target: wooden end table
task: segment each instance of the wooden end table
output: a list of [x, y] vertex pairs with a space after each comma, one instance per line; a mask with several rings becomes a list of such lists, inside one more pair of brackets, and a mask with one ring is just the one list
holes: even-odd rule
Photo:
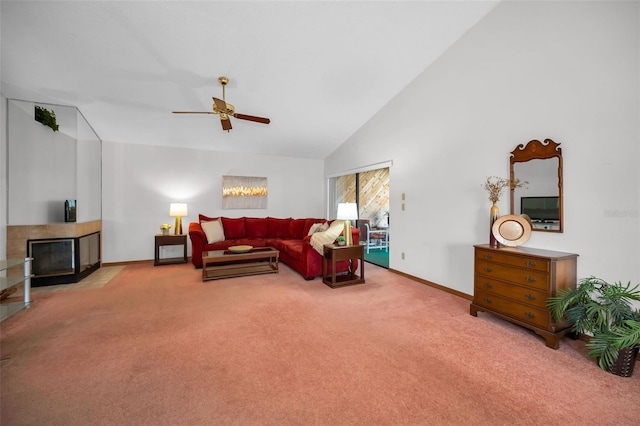
[[[323, 283], [333, 288], [357, 284], [365, 283], [364, 272], [364, 246], [360, 245], [340, 246], [333, 244], [328, 244], [323, 246]], [[349, 270], [345, 273], [336, 274], [336, 262], [346, 260], [350, 262]], [[359, 260], [360, 268], [360, 275], [356, 274], [357, 264], [354, 260]], [[328, 264], [332, 268], [328, 273]]]
[[[170, 264], [187, 263], [187, 234], [175, 235], [165, 235], [159, 234], [155, 236], [155, 251], [154, 266]], [[160, 258], [160, 247], [169, 245], [183, 245], [184, 249], [183, 253], [183, 257], [165, 258]]]

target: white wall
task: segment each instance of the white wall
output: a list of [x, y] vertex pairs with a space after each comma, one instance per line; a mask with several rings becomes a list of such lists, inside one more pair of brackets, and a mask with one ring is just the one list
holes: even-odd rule
[[75, 107], [56, 105], [38, 104], [55, 112], [59, 128], [56, 132], [34, 120], [34, 102], [9, 99], [7, 105], [7, 115], [10, 125], [6, 131], [8, 179], [7, 184], [8, 207], [6, 224], [15, 225], [47, 224], [65, 222], [64, 201], [68, 199], [77, 199], [77, 223], [101, 219], [101, 165], [101, 144], [99, 139]]
[[78, 159], [76, 167], [76, 175], [77, 189], [76, 198], [78, 203], [77, 208], [77, 222], [86, 222], [100, 219], [102, 214], [102, 184], [101, 175], [102, 167], [101, 163], [102, 149], [102, 143], [84, 117], [78, 110], [77, 112], [77, 139], [76, 154]]
[[8, 104], [8, 119], [10, 124], [8, 128], [8, 225], [19, 225], [42, 224], [64, 222], [64, 200], [69, 199], [77, 199], [76, 108], [42, 105], [55, 112], [60, 128], [56, 133], [50, 128], [34, 120], [34, 103], [9, 99]]
[[[160, 147], [123, 143], [103, 142], [103, 263], [154, 259], [154, 235], [160, 232], [159, 225], [164, 223], [174, 224], [174, 218], [168, 217], [170, 202], [182, 201], [187, 203], [189, 215], [183, 219], [183, 231], [187, 233], [189, 222], [198, 221], [198, 215], [237, 217], [243, 216], [262, 217], [323, 217], [323, 160], [315, 160]], [[266, 209], [222, 210], [222, 175], [268, 177], [268, 204]]]
[[[640, 282], [640, 194], [639, 21], [639, 2], [557, 2], [503, 2], [461, 39], [325, 161], [326, 176], [388, 159], [394, 160], [390, 172], [391, 204], [391, 246], [390, 267], [468, 294], [473, 294], [473, 244], [489, 242], [488, 219], [490, 204], [481, 185], [489, 175], [508, 177], [508, 155], [516, 146], [530, 140], [550, 138], [562, 144], [564, 163], [564, 234], [534, 232], [526, 246], [578, 253], [578, 277], [596, 275], [605, 279]], [[508, 194], [500, 200], [501, 214], [508, 213]], [[402, 192], [406, 194], [406, 211], [400, 210]]]
[[0, 96], [0, 194], [2, 194], [0, 197], [0, 259], [6, 259], [7, 218], [7, 152], [6, 131], [7, 127], [6, 112], [7, 100], [4, 96]]

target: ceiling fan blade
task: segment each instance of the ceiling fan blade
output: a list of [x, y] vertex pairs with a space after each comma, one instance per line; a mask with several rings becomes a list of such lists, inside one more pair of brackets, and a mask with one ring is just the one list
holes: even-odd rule
[[261, 117], [254, 116], [242, 114], [236, 114], [238, 113], [232, 115], [235, 116], [233, 117], [240, 119], [266, 124], [270, 124], [270, 119]]
[[211, 112], [193, 111], [172, 111], [172, 113], [177, 114], [215, 114], [217, 113]]
[[217, 98], [213, 97], [212, 97], [215, 106], [214, 110], [215, 112], [219, 112], [226, 113], [227, 111], [227, 106], [226, 102]]
[[230, 119], [228, 117], [225, 119], [221, 118], [221, 123], [223, 130], [224, 130], [228, 131], [232, 129], [232, 127]]

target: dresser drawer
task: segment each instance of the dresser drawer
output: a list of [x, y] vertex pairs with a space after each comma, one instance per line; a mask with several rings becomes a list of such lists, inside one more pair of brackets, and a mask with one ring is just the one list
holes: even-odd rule
[[476, 289], [474, 297], [474, 303], [492, 310], [512, 317], [527, 323], [546, 329], [550, 328], [550, 318], [547, 310], [537, 308], [527, 305], [513, 302], [512, 300], [506, 299], [491, 293]]
[[485, 260], [493, 262], [500, 263], [543, 272], [550, 272], [550, 262], [547, 260], [513, 255], [506, 253], [500, 253], [496, 251], [477, 249], [476, 252], [476, 260]]
[[491, 279], [480, 275], [476, 275], [475, 280], [475, 289], [496, 294], [520, 303], [525, 303], [542, 309], [546, 309], [546, 305], [547, 293], [529, 288], [517, 286], [512, 284]]
[[503, 265], [484, 261], [476, 259], [475, 266], [475, 273], [484, 276], [511, 282], [528, 287], [543, 290], [549, 290], [549, 275], [545, 273], [536, 271], [510, 267]]

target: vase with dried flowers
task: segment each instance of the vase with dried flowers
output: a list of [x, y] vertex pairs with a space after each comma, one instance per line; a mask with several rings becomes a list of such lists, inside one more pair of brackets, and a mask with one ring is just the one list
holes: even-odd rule
[[527, 181], [521, 181], [518, 179], [512, 181], [508, 179], [495, 176], [488, 176], [483, 186], [489, 192], [489, 199], [492, 203], [492, 206], [490, 210], [490, 225], [489, 229], [490, 237], [490, 246], [498, 246], [498, 243], [493, 234], [492, 229], [494, 222], [499, 218], [499, 208], [497, 204], [505, 188], [514, 188], [526, 187]]

